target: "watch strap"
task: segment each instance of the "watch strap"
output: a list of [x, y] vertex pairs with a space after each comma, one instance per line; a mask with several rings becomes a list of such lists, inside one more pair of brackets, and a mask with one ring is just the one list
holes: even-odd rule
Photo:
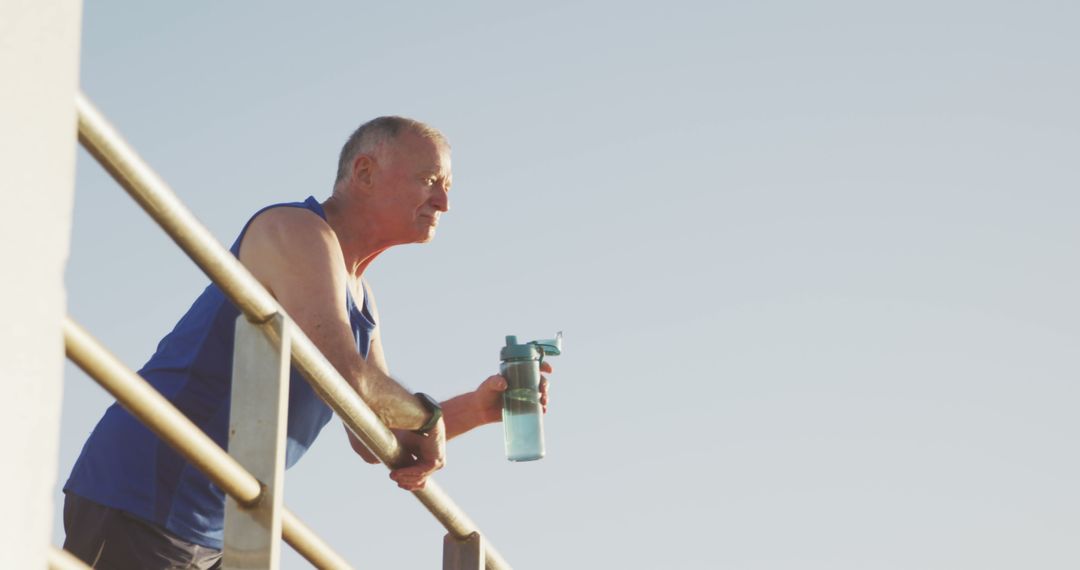
[[437, 401], [429, 395], [418, 391], [415, 395], [420, 401], [426, 410], [431, 414], [426, 423], [414, 431], [418, 433], [426, 435], [430, 430], [434, 428], [442, 417], [443, 413], [441, 407]]

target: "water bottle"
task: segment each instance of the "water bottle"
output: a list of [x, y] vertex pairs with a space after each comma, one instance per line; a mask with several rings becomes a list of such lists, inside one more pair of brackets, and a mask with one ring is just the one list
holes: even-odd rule
[[545, 356], [560, 355], [562, 346], [562, 333], [558, 332], [555, 338], [519, 344], [516, 336], [506, 336], [506, 344], [501, 351], [500, 374], [507, 380], [508, 386], [503, 395], [503, 408], [502, 415], [506, 457], [511, 461], [528, 461], [540, 459], [545, 455], [542, 407], [540, 403], [540, 364]]

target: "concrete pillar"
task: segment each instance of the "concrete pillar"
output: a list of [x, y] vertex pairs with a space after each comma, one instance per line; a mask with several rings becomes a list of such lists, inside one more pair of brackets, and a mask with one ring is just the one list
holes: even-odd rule
[[0, 377], [4, 397], [0, 398], [0, 435], [4, 442], [4, 460], [0, 475], [0, 502], [5, 516], [0, 517], [0, 568], [45, 569], [51, 535], [54, 506], [64, 353], [61, 326], [66, 307], [62, 274], [69, 249], [76, 141], [75, 93], [77, 88], [82, 0], [1, 0], [0, 5], [0, 262]]

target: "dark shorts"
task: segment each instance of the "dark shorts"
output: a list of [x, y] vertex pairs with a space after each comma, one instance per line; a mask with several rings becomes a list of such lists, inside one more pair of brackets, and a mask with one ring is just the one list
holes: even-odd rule
[[153, 524], [122, 511], [101, 505], [79, 496], [67, 493], [64, 506], [65, 549], [94, 568], [105, 570], [172, 570], [177, 569], [216, 570], [221, 568], [221, 551], [182, 540]]

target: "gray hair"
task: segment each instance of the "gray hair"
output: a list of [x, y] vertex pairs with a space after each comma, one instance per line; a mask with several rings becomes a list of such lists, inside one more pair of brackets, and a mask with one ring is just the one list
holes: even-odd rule
[[393, 140], [404, 131], [408, 130], [448, 147], [448, 141], [440, 131], [426, 124], [416, 120], [399, 116], [382, 116], [371, 120], [359, 126], [348, 139], [342, 148], [339, 159], [335, 186], [341, 183], [351, 175], [353, 162], [359, 154], [373, 154], [379, 152], [384, 144]]

